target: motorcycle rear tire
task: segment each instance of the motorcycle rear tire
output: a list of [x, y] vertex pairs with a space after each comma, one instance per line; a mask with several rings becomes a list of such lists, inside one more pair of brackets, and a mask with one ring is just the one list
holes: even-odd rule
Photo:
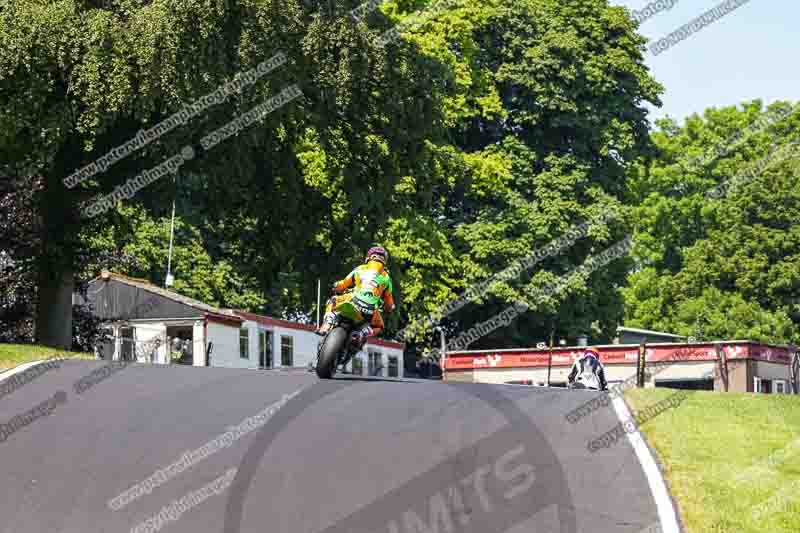
[[321, 379], [331, 379], [334, 373], [339, 354], [345, 349], [349, 336], [348, 330], [342, 327], [339, 326], [332, 328], [326, 336], [320, 348], [317, 360], [316, 370], [317, 376]]

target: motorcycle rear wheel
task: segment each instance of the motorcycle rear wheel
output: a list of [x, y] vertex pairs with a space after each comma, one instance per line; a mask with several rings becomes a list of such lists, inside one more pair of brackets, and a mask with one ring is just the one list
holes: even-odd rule
[[316, 371], [317, 375], [320, 379], [331, 379], [335, 370], [339, 354], [345, 349], [349, 336], [349, 330], [340, 326], [336, 326], [329, 331], [320, 347], [317, 359]]

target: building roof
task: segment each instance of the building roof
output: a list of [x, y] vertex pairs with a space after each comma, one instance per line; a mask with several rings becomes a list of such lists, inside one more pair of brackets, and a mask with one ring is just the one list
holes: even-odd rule
[[310, 331], [314, 331], [316, 329], [314, 325], [308, 324], [304, 324], [287, 320], [275, 318], [263, 315], [256, 314], [241, 310], [232, 310], [233, 313], [246, 320], [252, 321], [264, 325], [281, 327], [291, 329]]
[[[316, 327], [311, 324], [306, 324], [280, 319], [239, 310], [217, 308], [167, 289], [159, 287], [143, 279], [135, 278], [104, 270], [101, 275], [90, 282], [109, 280], [111, 279], [152, 293], [206, 313], [210, 319], [217, 319], [225, 321], [233, 321], [239, 323], [246, 320], [269, 326], [275, 326], [290, 329], [309, 331], [315, 331]], [[374, 338], [369, 338], [366, 344], [394, 348], [402, 350], [405, 344]]]
[[208, 314], [213, 318], [215, 316], [219, 318], [237, 321], [241, 321], [240, 317], [229, 310], [214, 307], [194, 299], [155, 285], [144, 279], [135, 278], [108, 271], [103, 271], [101, 275], [92, 280], [90, 284], [98, 281], [115, 280], [121, 283], [135, 287], [147, 291]]
[[688, 337], [669, 333], [643, 329], [619, 326], [617, 328], [617, 332], [627, 332], [645, 334], [676, 338], [686, 338]]

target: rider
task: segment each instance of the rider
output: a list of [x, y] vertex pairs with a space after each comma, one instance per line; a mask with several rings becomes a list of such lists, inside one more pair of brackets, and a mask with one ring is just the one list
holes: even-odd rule
[[607, 383], [603, 366], [600, 362], [600, 352], [595, 348], [591, 347], [584, 350], [580, 358], [576, 360], [568, 377], [570, 387], [575, 388], [601, 390], [607, 390]]
[[[352, 301], [362, 312], [369, 322], [352, 334], [360, 350], [368, 337], [378, 335], [384, 326], [379, 306], [383, 301], [385, 311], [390, 312], [394, 307], [392, 282], [386, 264], [389, 258], [388, 252], [380, 245], [369, 249], [363, 264], [355, 268], [346, 278], [333, 284], [332, 289], [337, 295], [330, 298], [327, 303], [323, 326], [316, 332], [321, 335], [327, 334], [335, 316], [334, 312], [337, 306], [345, 302]], [[339, 295], [343, 290], [353, 287], [353, 292], [343, 295]]]

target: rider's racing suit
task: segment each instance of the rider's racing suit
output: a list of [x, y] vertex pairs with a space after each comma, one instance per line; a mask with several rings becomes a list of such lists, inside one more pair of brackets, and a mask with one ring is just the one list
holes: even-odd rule
[[586, 388], [598, 390], [607, 390], [607, 383], [603, 366], [597, 358], [591, 354], [586, 354], [575, 362], [568, 377], [569, 384], [576, 388]]
[[392, 279], [382, 263], [378, 261], [370, 261], [357, 267], [344, 279], [335, 283], [334, 288], [335, 292], [339, 293], [353, 286], [353, 291], [347, 294], [334, 296], [327, 302], [324, 321], [329, 325], [333, 319], [336, 307], [342, 303], [350, 301], [358, 308], [369, 322], [355, 334], [361, 337], [362, 345], [367, 337], [377, 335], [383, 329], [384, 325], [379, 307], [379, 303], [383, 302], [384, 311], [390, 312], [394, 307]]

